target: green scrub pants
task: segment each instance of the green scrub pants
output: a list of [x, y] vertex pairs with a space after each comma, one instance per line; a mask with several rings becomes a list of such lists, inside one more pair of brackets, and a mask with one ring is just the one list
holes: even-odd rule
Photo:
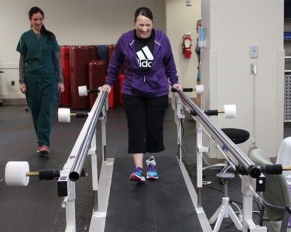
[[39, 77], [33, 76], [34, 77], [29, 76], [25, 76], [25, 82], [27, 90], [26, 95], [27, 102], [32, 115], [33, 122], [37, 137], [39, 146], [45, 145], [49, 147], [50, 145], [50, 137], [52, 121], [54, 97], [57, 89], [56, 84], [57, 86], [56, 76], [52, 75], [47, 76], [43, 76]]

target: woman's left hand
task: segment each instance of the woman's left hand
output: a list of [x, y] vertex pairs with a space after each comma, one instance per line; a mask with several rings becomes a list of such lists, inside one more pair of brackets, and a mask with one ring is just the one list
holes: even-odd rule
[[177, 83], [172, 86], [174, 89], [182, 91], [183, 89], [183, 87], [179, 84]]
[[58, 83], [58, 91], [60, 92], [64, 92], [65, 88], [63, 83]]

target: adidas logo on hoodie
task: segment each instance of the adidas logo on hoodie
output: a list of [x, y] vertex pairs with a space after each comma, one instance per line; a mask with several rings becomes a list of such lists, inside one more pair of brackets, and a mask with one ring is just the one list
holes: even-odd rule
[[152, 63], [154, 59], [153, 55], [148, 47], [149, 46], [144, 46], [146, 47], [143, 47], [140, 51], [136, 52], [137, 58], [139, 65], [140, 68], [146, 69], [151, 68], [152, 64]]

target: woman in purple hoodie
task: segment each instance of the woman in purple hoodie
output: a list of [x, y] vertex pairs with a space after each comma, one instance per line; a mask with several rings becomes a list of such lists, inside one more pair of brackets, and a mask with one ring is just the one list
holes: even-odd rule
[[153, 15], [150, 9], [145, 7], [141, 7], [136, 10], [134, 18], [134, 29], [122, 34], [118, 40], [108, 66], [108, 77], [101, 90], [110, 92], [112, 86], [118, 75], [121, 65], [125, 62], [124, 78], [122, 84], [122, 96], [127, 117], [128, 131], [128, 153], [132, 154], [135, 167], [134, 171], [130, 176], [129, 180], [140, 182], [145, 180], [143, 173], [143, 157], [146, 152], [151, 153], [150, 159], [146, 160], [147, 167], [147, 179], [152, 180], [158, 179], [155, 160], [153, 154], [164, 150], [163, 133], [163, 128], [165, 112], [168, 103], [169, 85], [176, 89], [182, 90], [182, 86], [178, 82], [177, 72], [171, 47], [168, 37], [162, 32], [153, 28]]

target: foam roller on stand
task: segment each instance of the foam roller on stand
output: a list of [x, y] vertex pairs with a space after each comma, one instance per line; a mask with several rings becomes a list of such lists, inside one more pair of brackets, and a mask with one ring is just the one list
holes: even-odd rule
[[27, 174], [29, 171], [29, 166], [28, 162], [22, 161], [11, 161], [7, 163], [5, 169], [5, 181], [8, 186], [27, 186], [29, 182], [29, 176], [27, 176]]

